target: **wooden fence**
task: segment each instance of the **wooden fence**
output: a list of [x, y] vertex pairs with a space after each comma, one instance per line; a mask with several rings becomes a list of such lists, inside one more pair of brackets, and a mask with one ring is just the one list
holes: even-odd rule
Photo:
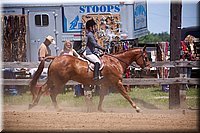
[[[156, 78], [124, 78], [123, 81], [123, 85], [155, 85], [160, 84], [158, 85], [167, 84], [192, 84], [196, 85], [194, 84], [199, 84], [199, 79], [197, 78], [158, 78], [160, 79]], [[29, 83], [31, 79], [3, 79], [3, 85], [29, 85]], [[70, 80], [66, 85], [75, 85], [79, 84], [78, 82]], [[44, 84], [46, 80], [39, 80], [38, 84]]]
[[[158, 61], [154, 62], [151, 62], [151, 67], [195, 67], [199, 68], [200, 62], [200, 61], [164, 61], [166, 62], [162, 61]], [[39, 62], [3, 62], [2, 64], [2, 68], [37, 68], [39, 66]], [[48, 67], [50, 63], [48, 62], [45, 63], [45, 68], [47, 68]], [[136, 65], [136, 67], [140, 68], [139, 67], [139, 66]], [[135, 65], [135, 63], [132, 64]]]
[[[189, 78], [182, 76], [175, 78], [124, 78], [123, 80], [123, 84], [126, 85], [146, 85], [163, 84], [199, 84], [199, 79], [197, 78]], [[156, 61], [158, 62], [153, 62], [151, 63], [151, 67], [177, 67], [181, 68], [188, 67], [199, 68], [199, 65], [200, 61], [170, 61], [166, 62], [160, 61]], [[2, 68], [36, 68], [39, 66], [39, 62], [5, 62], [2, 64]], [[28, 85], [31, 79], [3, 79], [3, 85]], [[78, 83], [74, 81], [70, 81], [66, 84], [69, 85], [74, 85], [78, 84]], [[47, 68], [48, 67], [50, 63], [48, 62], [45, 63], [45, 68]], [[40, 80], [39, 83], [41, 84], [45, 82], [45, 80]], [[139, 68], [137, 65], [133, 64], [134, 65]]]

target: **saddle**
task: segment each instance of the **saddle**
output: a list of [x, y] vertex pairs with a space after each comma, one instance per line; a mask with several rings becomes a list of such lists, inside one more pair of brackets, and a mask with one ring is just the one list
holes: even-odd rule
[[[83, 55], [80, 59], [88, 63], [88, 69], [91, 69], [89, 70], [94, 71], [94, 63], [87, 59], [86, 59]], [[100, 57], [100, 60], [101, 62], [99, 70], [101, 71], [103, 69], [104, 65], [103, 61], [101, 59]], [[71, 55], [66, 53], [64, 54], [62, 55], [64, 56]]]

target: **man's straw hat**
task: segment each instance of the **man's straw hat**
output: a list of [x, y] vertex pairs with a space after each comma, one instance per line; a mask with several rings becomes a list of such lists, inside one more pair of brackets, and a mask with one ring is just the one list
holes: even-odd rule
[[49, 35], [45, 38], [51, 42], [51, 44], [55, 44], [55, 41], [53, 37]]

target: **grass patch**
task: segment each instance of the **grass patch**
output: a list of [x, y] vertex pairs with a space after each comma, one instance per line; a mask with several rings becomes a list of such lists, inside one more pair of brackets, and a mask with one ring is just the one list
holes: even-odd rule
[[[134, 87], [136, 88], [132, 88], [132, 92], [128, 92], [129, 95], [134, 101], [138, 106], [147, 108], [151, 109], [155, 109], [159, 108], [164, 109], [168, 109], [169, 103], [169, 93], [167, 92], [163, 92], [160, 87], [150, 87], [144, 88]], [[67, 106], [80, 107], [85, 106], [85, 101], [83, 96], [78, 98], [74, 97], [74, 93], [75, 92], [71, 91], [64, 94], [59, 94], [57, 98], [58, 104], [61, 106]], [[109, 93], [105, 98], [103, 102], [103, 107], [116, 107], [120, 108], [131, 107], [129, 103], [121, 94], [117, 93]], [[29, 91], [26, 92], [21, 95], [14, 96], [4, 95], [3, 99], [3, 103], [6, 105], [22, 105], [27, 104], [27, 105], [31, 102], [32, 98], [32, 97]], [[194, 108], [198, 108], [199, 102], [199, 89], [192, 88], [186, 91], [188, 92], [186, 93], [187, 97], [186, 102], [188, 106]], [[52, 105], [51, 101], [50, 96], [42, 96], [40, 100], [39, 105]], [[95, 106], [97, 106], [99, 101], [99, 96], [94, 96], [93, 99]]]
[[200, 97], [199, 96], [200, 92], [199, 88], [193, 88], [188, 90], [187, 89], [186, 94], [188, 97], [186, 101], [186, 104], [193, 108], [198, 108], [199, 110], [200, 107], [199, 106], [200, 102], [199, 104]]
[[139, 88], [138, 89], [137, 87], [132, 89], [132, 92], [130, 92], [130, 95], [134, 97], [136, 101], [136, 103], [141, 104], [140, 106], [144, 106], [144, 107], [152, 109], [163, 108], [168, 108], [168, 106], [169, 100], [166, 98], [161, 98], [164, 97], [168, 97], [169, 95], [169, 93], [163, 92], [160, 88], [156, 87], [155, 89], [155, 87]]
[[21, 95], [12, 96], [8, 95], [4, 95], [3, 100], [4, 104], [15, 105], [25, 104], [29, 104], [31, 102], [32, 98], [33, 97], [29, 94], [31, 93], [24, 93]]

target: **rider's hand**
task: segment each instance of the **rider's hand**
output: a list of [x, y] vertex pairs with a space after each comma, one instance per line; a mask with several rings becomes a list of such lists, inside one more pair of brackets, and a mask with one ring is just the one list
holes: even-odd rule
[[105, 48], [100, 49], [104, 52], [108, 49]]

